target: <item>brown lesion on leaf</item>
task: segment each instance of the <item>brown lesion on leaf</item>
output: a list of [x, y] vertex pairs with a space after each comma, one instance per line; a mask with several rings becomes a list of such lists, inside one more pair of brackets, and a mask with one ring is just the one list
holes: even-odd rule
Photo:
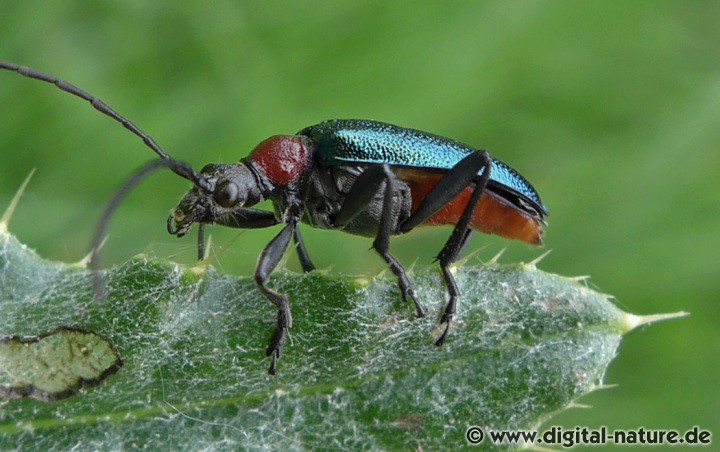
[[98, 333], [70, 327], [60, 327], [52, 331], [38, 336], [25, 338], [15, 335], [0, 339], [0, 398], [14, 399], [31, 397], [43, 401], [55, 401], [74, 396], [82, 389], [98, 385], [121, 368], [123, 363], [121, 358], [112, 344]]
[[393, 421], [390, 424], [392, 427], [405, 430], [410, 430], [412, 431], [421, 430], [425, 424], [425, 415], [418, 413], [408, 413], [404, 414], [401, 414]]

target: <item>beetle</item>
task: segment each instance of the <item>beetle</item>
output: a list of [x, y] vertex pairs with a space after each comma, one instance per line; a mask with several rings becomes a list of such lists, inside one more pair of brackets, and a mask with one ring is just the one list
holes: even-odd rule
[[[403, 265], [389, 252], [390, 237], [407, 233], [422, 225], [455, 225], [449, 238], [437, 256], [449, 297], [440, 319], [443, 330], [434, 345], [441, 346], [447, 338], [460, 293], [450, 270], [474, 230], [541, 246], [547, 210], [533, 186], [513, 168], [481, 151], [454, 140], [422, 131], [371, 120], [330, 120], [305, 128], [293, 135], [277, 135], [263, 141], [238, 163], [206, 165], [199, 173], [188, 164], [170, 157], [151, 137], [99, 99], [66, 82], [26, 67], [0, 61], [0, 68], [53, 84], [62, 90], [90, 102], [94, 108], [116, 120], [137, 136], [160, 157], [141, 168], [115, 193], [102, 216], [93, 240], [93, 256], [97, 256], [99, 244], [111, 215], [127, 193], [146, 175], [157, 168], [166, 167], [194, 184], [167, 218], [167, 232], [178, 237], [185, 235], [194, 224], [198, 224], [198, 255], [204, 256], [204, 226], [216, 224], [233, 228], [252, 229], [282, 225], [282, 229], [265, 247], [259, 257], [254, 276], [261, 293], [277, 307], [277, 325], [265, 354], [272, 358], [268, 373], [275, 374], [292, 319], [287, 296], [266, 286], [271, 275], [293, 239], [304, 271], [312, 271], [314, 267], [302, 239], [299, 224], [304, 223], [317, 228], [341, 230], [352, 234], [374, 238], [373, 247], [395, 275], [402, 299], [413, 303], [418, 317], [426, 316], [426, 310], [417, 299]], [[273, 212], [251, 208], [263, 200], [272, 200]]]

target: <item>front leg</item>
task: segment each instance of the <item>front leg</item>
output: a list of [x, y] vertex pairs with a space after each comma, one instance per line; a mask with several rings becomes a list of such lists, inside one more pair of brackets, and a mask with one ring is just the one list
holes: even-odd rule
[[272, 212], [257, 209], [247, 208], [238, 208], [227, 214], [221, 216], [216, 219], [216, 224], [222, 225], [227, 227], [243, 229], [256, 229], [270, 227], [279, 223]]
[[287, 331], [293, 325], [287, 296], [279, 293], [265, 286], [270, 275], [281, 259], [287, 248], [297, 226], [297, 220], [291, 219], [276, 237], [272, 239], [260, 254], [255, 273], [255, 279], [263, 295], [278, 308], [277, 326], [266, 352], [267, 357], [272, 355], [272, 362], [268, 371], [272, 376], [277, 372], [277, 361], [281, 355], [282, 348], [287, 337]]
[[[217, 219], [216, 224], [234, 228], [247, 229], [254, 229], [270, 227], [278, 224], [279, 222], [275, 217], [274, 213], [258, 209], [240, 208]], [[293, 237], [296, 244], [296, 249], [303, 271], [306, 273], [313, 271], [315, 267], [310, 258], [306, 249], [298, 226], [295, 230]], [[204, 242], [199, 237], [199, 243]]]
[[[233, 228], [250, 229], [265, 228], [279, 224], [272, 212], [248, 208], [238, 208], [232, 212], [221, 216], [214, 223]], [[198, 260], [202, 261], [205, 257], [205, 223], [200, 223], [198, 227], [197, 245], [198, 253]], [[170, 221], [172, 217], [168, 218], [168, 230], [172, 233]]]

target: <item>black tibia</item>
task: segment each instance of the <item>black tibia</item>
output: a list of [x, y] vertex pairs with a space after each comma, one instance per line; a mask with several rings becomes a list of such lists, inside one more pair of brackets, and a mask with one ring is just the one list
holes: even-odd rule
[[293, 236], [297, 253], [304, 273], [308, 273], [312, 271], [316, 268], [310, 258], [304, 243], [302, 236], [300, 232], [300, 228], [299, 227], [295, 229]]
[[266, 356], [272, 355], [272, 362], [268, 371], [272, 375], [276, 374], [277, 361], [280, 357], [283, 345], [287, 337], [287, 330], [293, 325], [287, 297], [265, 286], [270, 275], [281, 259], [287, 248], [297, 226], [297, 220], [291, 220], [276, 237], [272, 239], [260, 254], [255, 273], [255, 279], [262, 293], [269, 300], [278, 308], [277, 326], [270, 343], [266, 350]]
[[399, 209], [395, 207], [396, 184], [396, 178], [387, 164], [368, 167], [356, 180], [350, 190], [340, 210], [333, 221], [336, 226], [341, 228], [346, 225], [356, 216], [366, 208], [385, 184], [381, 215], [377, 234], [372, 247], [383, 257], [398, 280], [398, 284], [404, 301], [412, 300], [415, 306], [419, 318], [425, 316], [426, 310], [416, 299], [414, 291], [411, 287], [404, 268], [389, 251], [389, 245], [390, 235], [395, 231], [398, 220]]
[[[469, 225], [473, 215], [490, 175], [490, 158], [488, 152], [478, 152], [467, 157], [457, 164], [441, 181], [438, 185], [452, 174], [455, 169], [464, 164], [475, 166], [479, 163], [480, 167], [474, 173], [484, 166], [483, 174], [475, 182], [475, 187], [464, 211], [452, 232], [450, 237], [437, 257], [441, 267], [448, 291], [449, 299], [439, 323], [446, 324], [443, 332], [434, 345], [441, 346], [447, 338], [451, 321], [455, 313], [457, 300], [459, 293], [458, 289], [449, 267], [452, 263], [456, 261], [461, 251], [467, 243], [470, 233]], [[467, 162], [472, 155], [472, 163]]]

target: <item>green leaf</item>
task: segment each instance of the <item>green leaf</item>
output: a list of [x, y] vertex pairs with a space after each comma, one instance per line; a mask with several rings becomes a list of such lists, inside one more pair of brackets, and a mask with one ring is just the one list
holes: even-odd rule
[[[2, 224], [0, 238], [0, 335], [33, 336], [62, 327], [78, 328], [105, 337], [122, 358], [124, 366], [98, 386], [83, 389], [62, 401], [45, 402], [31, 398], [5, 400], [0, 411], [0, 448], [122, 448], [140, 446], [156, 448], [318, 447], [387, 448], [414, 447], [433, 448], [465, 445], [465, 430], [473, 424], [488, 429], [532, 429], [585, 394], [601, 387], [603, 375], [625, 333], [637, 325], [661, 318], [626, 315], [604, 296], [571, 279], [541, 272], [532, 265], [460, 267], [455, 275], [463, 295], [450, 337], [442, 348], [432, 344], [440, 332], [436, 319], [446, 297], [440, 274], [434, 269], [411, 274], [418, 297], [431, 309], [428, 318], [416, 319], [412, 307], [401, 303], [394, 280], [380, 276], [365, 280], [321, 272], [302, 275], [279, 270], [271, 279], [271, 286], [290, 295], [294, 321], [277, 376], [269, 376], [264, 351], [275, 324], [275, 310], [261, 295], [251, 278], [225, 275], [208, 266], [185, 266], [143, 255], [101, 273], [108, 295], [101, 301], [94, 297], [91, 274], [84, 266], [45, 261], [13, 237]], [[30, 362], [0, 360], [0, 375], [13, 374]]]

